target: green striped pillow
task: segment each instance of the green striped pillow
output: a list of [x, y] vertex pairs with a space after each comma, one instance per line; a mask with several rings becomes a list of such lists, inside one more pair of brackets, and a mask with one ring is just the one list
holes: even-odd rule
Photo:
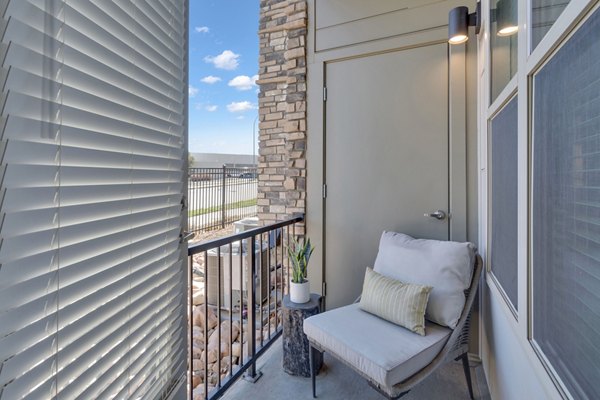
[[363, 310], [378, 316], [388, 321], [406, 328], [423, 336], [425, 335], [425, 313], [429, 296], [433, 287], [421, 285], [405, 283], [382, 275], [374, 271], [368, 267], [366, 271], [360, 303], [359, 307]]

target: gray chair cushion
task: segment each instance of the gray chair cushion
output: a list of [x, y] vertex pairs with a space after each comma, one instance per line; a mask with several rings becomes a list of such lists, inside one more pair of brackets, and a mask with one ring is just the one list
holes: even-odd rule
[[408, 378], [431, 362], [441, 350], [452, 332], [449, 328], [426, 322], [426, 336], [421, 336], [360, 309], [358, 304], [353, 304], [307, 318], [304, 322], [304, 331], [310, 340], [318, 344], [325, 352], [330, 352], [381, 385], [390, 387]]
[[465, 304], [465, 296], [464, 292], [470, 286], [476, 252], [475, 246], [469, 242], [462, 243], [456, 242], [421, 239], [416, 239], [404, 234], [392, 232], [384, 232], [381, 237], [378, 254], [374, 264], [374, 271], [385, 276], [408, 283], [432, 286], [433, 288], [430, 294], [425, 317], [430, 320], [439, 324], [454, 328], [458, 322]]

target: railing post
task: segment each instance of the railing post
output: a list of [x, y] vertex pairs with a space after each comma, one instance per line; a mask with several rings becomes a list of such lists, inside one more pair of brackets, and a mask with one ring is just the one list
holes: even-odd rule
[[222, 219], [221, 224], [221, 226], [222, 230], [225, 226], [226, 216], [226, 211], [225, 207], [226, 201], [225, 197], [226, 195], [226, 167], [224, 164], [222, 167], [222, 197], [221, 206], [222, 210], [221, 219]]
[[261, 374], [256, 372], [256, 325], [255, 321], [256, 317], [255, 302], [256, 297], [255, 288], [256, 253], [255, 249], [256, 243], [256, 237], [252, 236], [250, 239], [250, 246], [248, 246], [247, 251], [251, 253], [251, 266], [248, 267], [247, 274], [247, 329], [248, 337], [247, 341], [248, 345], [248, 358], [251, 363], [245, 375], [245, 379], [252, 382], [256, 382], [260, 378]]

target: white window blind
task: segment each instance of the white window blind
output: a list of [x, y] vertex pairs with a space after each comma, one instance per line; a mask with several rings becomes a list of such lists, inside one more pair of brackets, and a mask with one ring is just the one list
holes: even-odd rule
[[186, 374], [185, 292], [185, 245], [180, 244], [186, 135], [187, 63], [187, 0], [108, 1], [104, 0], [1, 0], [0, 10], [2, 106], [0, 153], [0, 400], [27, 399], [84, 399], [163, 398]]

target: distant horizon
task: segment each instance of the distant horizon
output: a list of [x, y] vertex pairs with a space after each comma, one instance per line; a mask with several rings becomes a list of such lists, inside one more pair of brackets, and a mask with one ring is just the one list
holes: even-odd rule
[[[252, 156], [254, 155], [253, 154], [243, 153], [234, 153], [230, 152], [226, 153], [218, 152], [205, 152], [191, 151], [190, 149], [189, 154], [209, 154], [228, 155], [239, 155]], [[257, 153], [253, 156], [257, 157], [258, 157], [258, 153]]]

